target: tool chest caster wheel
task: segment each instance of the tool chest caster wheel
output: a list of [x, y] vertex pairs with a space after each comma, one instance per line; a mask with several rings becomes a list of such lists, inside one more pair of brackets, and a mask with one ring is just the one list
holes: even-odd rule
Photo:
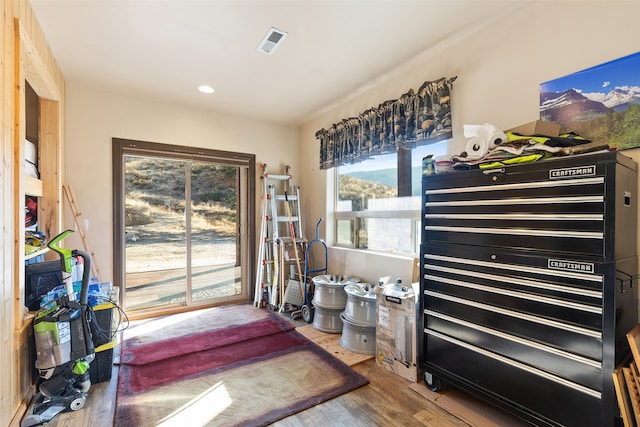
[[428, 389], [434, 392], [438, 392], [442, 390], [444, 385], [443, 381], [439, 378], [425, 371], [424, 376], [424, 382]]

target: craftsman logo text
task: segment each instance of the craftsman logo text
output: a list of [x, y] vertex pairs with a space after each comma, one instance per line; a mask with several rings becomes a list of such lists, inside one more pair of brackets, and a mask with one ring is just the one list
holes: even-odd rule
[[558, 179], [574, 177], [589, 176], [595, 176], [596, 172], [596, 168], [595, 164], [590, 166], [585, 166], [570, 168], [557, 169], [553, 169], [549, 171], [549, 179]]
[[569, 271], [586, 273], [595, 274], [595, 265], [592, 263], [579, 262], [553, 259], [548, 259], [548, 268], [556, 270]]

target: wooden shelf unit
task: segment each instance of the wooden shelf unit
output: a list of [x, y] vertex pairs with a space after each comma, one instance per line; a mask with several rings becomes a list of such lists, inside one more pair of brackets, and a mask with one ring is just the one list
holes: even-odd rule
[[[5, 117], [10, 117], [12, 121], [10, 137], [13, 157], [11, 188], [12, 192], [5, 200], [11, 199], [13, 225], [10, 230], [13, 254], [10, 265], [6, 265], [3, 270], [12, 272], [4, 276], [5, 294], [10, 301], [2, 306], [9, 309], [3, 317], [6, 327], [0, 334], [1, 341], [7, 343], [9, 351], [0, 351], [0, 358], [7, 361], [7, 370], [3, 371], [2, 395], [0, 425], [17, 425], [34, 392], [34, 350], [32, 346], [33, 313], [25, 314], [25, 261], [30, 257], [25, 254], [25, 195], [38, 197], [38, 230], [43, 232], [47, 238], [57, 235], [62, 229], [62, 137], [64, 80], [27, 2], [12, 2], [4, 5], [5, 27], [5, 81], [11, 83], [5, 86]], [[36, 143], [40, 179], [27, 175], [25, 169], [25, 138]], [[7, 215], [5, 225], [12, 220]], [[10, 249], [5, 238], [5, 249]], [[35, 122], [35, 134], [32, 126]]]

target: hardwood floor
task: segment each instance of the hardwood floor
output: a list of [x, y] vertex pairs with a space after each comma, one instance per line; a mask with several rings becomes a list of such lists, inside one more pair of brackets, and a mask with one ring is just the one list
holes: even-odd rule
[[370, 359], [352, 367], [357, 371], [369, 379], [370, 384], [277, 422], [273, 425], [280, 427], [298, 427], [314, 425], [335, 426], [436, 426], [441, 427], [469, 425], [407, 387], [411, 383], [378, 366], [374, 360]]
[[[470, 425], [409, 388], [412, 383], [378, 366], [373, 358], [353, 366], [354, 369], [369, 379], [371, 383], [353, 391], [281, 420], [272, 425], [279, 427], [299, 427], [312, 425], [327, 426], [428, 426], [446, 427]], [[119, 350], [116, 346], [111, 380], [92, 385], [86, 406], [79, 411], [60, 414], [48, 423], [48, 427], [102, 427], [113, 426], [118, 370], [117, 362]], [[301, 321], [300, 325], [307, 325]]]
[[[313, 425], [322, 426], [435, 426], [440, 427], [469, 426], [469, 425], [407, 387], [411, 383], [377, 366], [374, 360], [370, 359], [352, 367], [370, 380], [370, 384], [274, 423], [275, 427], [300, 427]], [[48, 423], [48, 427], [101, 427], [112, 426], [115, 403], [117, 376], [117, 366], [114, 364], [112, 380], [92, 385], [86, 406], [80, 411], [64, 413], [59, 415]]]

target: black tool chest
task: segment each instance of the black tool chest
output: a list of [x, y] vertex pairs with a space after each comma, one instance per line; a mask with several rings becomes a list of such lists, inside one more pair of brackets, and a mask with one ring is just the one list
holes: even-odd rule
[[450, 383], [498, 406], [535, 425], [610, 426], [619, 423], [617, 402], [611, 372], [630, 353], [625, 334], [638, 323], [636, 238], [637, 232], [637, 164], [617, 151], [593, 154], [571, 156], [489, 170], [460, 171], [423, 177], [421, 306], [423, 310], [420, 338], [420, 361], [428, 388], [438, 391], [443, 383]]

